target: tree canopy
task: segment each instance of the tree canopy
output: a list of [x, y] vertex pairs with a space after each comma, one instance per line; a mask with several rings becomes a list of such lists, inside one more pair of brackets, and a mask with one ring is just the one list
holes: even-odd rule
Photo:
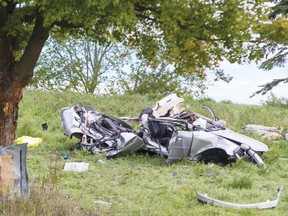
[[200, 77], [204, 77], [206, 68], [213, 69], [217, 68], [220, 61], [226, 59], [231, 62], [241, 62], [245, 60], [251, 60], [259, 57], [259, 50], [257, 46], [257, 35], [253, 32], [258, 30], [265, 13], [265, 0], [250, 1], [242, 0], [162, 0], [132, 0], [128, 1], [112, 0], [63, 0], [59, 1], [53, 0], [0, 0], [0, 88], [1, 92], [0, 101], [0, 137], [3, 145], [10, 145], [14, 138], [17, 124], [18, 104], [22, 97], [22, 90], [32, 79], [35, 66], [45, 42], [51, 33], [59, 35], [70, 34], [82, 36], [84, 32], [90, 37], [100, 42], [113, 41], [125, 41], [126, 46], [136, 48], [140, 57], [146, 58], [151, 66], [156, 68], [163, 59], [173, 65], [179, 73], [195, 73]]
[[184, 73], [193, 72], [203, 73], [203, 68], [214, 68], [218, 66], [218, 62], [226, 58], [232, 62], [240, 62], [248, 58], [253, 58], [255, 54], [255, 44], [243, 43], [254, 40], [252, 30], [257, 27], [262, 6], [260, 1], [253, 2], [249, 5], [246, 1], [203, 1], [199, 0], [193, 1], [186, 0], [176, 1], [121, 1], [117, 0], [93, 1], [87, 0], [71, 1], [67, 0], [61, 1], [48, 0], [44, 1], [2, 1], [2, 10], [8, 10], [7, 15], [1, 29], [13, 40], [13, 57], [20, 62], [29, 41], [33, 42], [31, 35], [34, 29], [34, 35], [38, 23], [43, 35], [51, 30], [60, 34], [67, 32], [80, 35], [85, 31], [88, 35], [100, 41], [128, 39], [127, 45], [139, 48], [139, 54], [150, 60], [152, 64], [160, 64], [156, 57], [161, 52], [162, 58], [166, 58], [168, 62], [173, 64]]

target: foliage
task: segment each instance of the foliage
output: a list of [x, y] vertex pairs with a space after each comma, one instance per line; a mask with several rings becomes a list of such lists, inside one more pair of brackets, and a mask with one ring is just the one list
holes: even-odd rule
[[258, 86], [263, 88], [261, 88], [261, 89], [252, 94], [253, 95], [249, 97], [252, 97], [256, 95], [256, 94], [260, 94], [264, 95], [271, 90], [276, 86], [281, 83], [288, 83], [288, 76], [287, 78], [279, 79], [273, 79], [272, 81], [265, 84], [263, 85]]
[[[266, 43], [263, 47], [263, 56], [266, 60], [262, 62], [259, 68], [265, 70], [270, 70], [275, 67], [284, 67], [287, 61], [288, 53], [288, 22], [287, 18], [288, 6], [288, 0], [277, 0], [272, 2], [276, 3], [271, 9], [269, 17], [270, 17], [271, 21], [264, 24], [260, 31], [262, 39]], [[260, 94], [264, 95], [271, 90], [280, 83], [288, 83], [288, 76], [287, 78], [275, 79], [263, 85], [259, 86], [261, 89], [255, 92], [252, 96], [256, 94]]]
[[175, 69], [163, 62], [155, 68], [151, 68], [147, 62], [148, 61], [134, 59], [132, 64], [126, 65], [131, 69], [124, 69], [119, 70], [117, 74], [113, 77], [113, 81], [107, 86], [108, 92], [117, 94], [121, 93], [128, 94], [159, 94], [164, 95], [173, 92], [181, 94], [189, 94], [195, 96], [203, 94], [206, 88], [205, 85], [205, 79], [197, 77], [194, 73], [190, 74], [183, 74], [183, 75], [175, 73]]
[[[66, 33], [83, 36], [84, 33], [102, 43], [113, 40], [122, 41], [126, 38], [131, 47], [138, 47], [139, 55], [146, 58], [154, 65], [159, 63], [158, 54], [169, 63], [174, 64], [175, 68], [183, 73], [197, 72], [199, 76], [205, 76], [204, 68], [217, 68], [220, 60], [227, 59], [231, 62], [240, 62], [247, 58], [251, 59], [256, 58], [253, 44], [242, 43], [251, 41], [255, 35], [252, 34], [253, 28], [257, 26], [263, 18], [258, 16], [262, 11], [264, 1], [249, 2], [240, 0], [234, 1], [179, 1], [175, 2], [165, 1], [131, 1], [127, 2], [110, 0], [97, 2], [91, 1], [82, 1], [80, 5], [73, 1], [66, 1], [56, 2], [49, 0], [47, 1], [21, 1], [16, 3], [17, 7], [12, 11], [14, 15], [10, 17], [4, 27], [6, 33], [14, 37], [17, 45], [13, 55], [20, 57], [27, 43], [34, 25], [33, 21], [38, 13], [42, 18], [44, 26], [51, 28], [54, 34], [62, 35]], [[7, 1], [3, 1], [2, 7], [7, 6]], [[30, 15], [30, 19], [25, 18]], [[26, 21], [26, 25], [21, 24]]]
[[[156, 93], [165, 94], [172, 92], [183, 93], [188, 93], [193, 91], [193, 95], [202, 94], [206, 88], [204, 84], [205, 79], [197, 77], [196, 73], [181, 74], [177, 74], [172, 66], [164, 62], [160, 64], [155, 68], [152, 68], [147, 60], [138, 58], [134, 50], [129, 50], [119, 43], [107, 43], [101, 46], [98, 42], [86, 37], [74, 38], [70, 36], [68, 41], [63, 41], [63, 36], [59, 41], [51, 37], [46, 43], [45, 50], [42, 54], [37, 65], [33, 79], [29, 86], [30, 88], [50, 90], [70, 90], [79, 92], [103, 94], [138, 94]], [[226, 78], [225, 74], [219, 74], [216, 76], [223, 80]]]
[[75, 39], [71, 37], [66, 41], [61, 40], [57, 41], [51, 37], [48, 41], [44, 51], [40, 57], [31, 85], [32, 87], [37, 88], [51, 90], [55, 89], [62, 90], [72, 90], [80, 92], [95, 93], [98, 85], [108, 79], [109, 73], [116, 68], [121, 67], [122, 63], [121, 58], [115, 56], [121, 56], [120, 48], [110, 42], [108, 42], [102, 45], [86, 37], [82, 36], [82, 37]]
[[274, 1], [272, 2], [277, 4], [272, 7], [272, 10], [269, 16], [271, 19], [275, 19], [276, 17], [280, 15], [280, 16], [284, 16], [288, 14], [288, 1], [286, 0], [272, 0]]
[[264, 105], [280, 107], [288, 108], [288, 98], [281, 97], [277, 97], [275, 94], [271, 93], [269, 94], [271, 95], [268, 95], [266, 100], [262, 102]]
[[[33, 211], [28, 212], [21, 207], [25, 206], [29, 209], [29, 202], [39, 203], [39, 210], [46, 199], [47, 209], [52, 201], [55, 205], [55, 211], [61, 210], [63, 214], [90, 215], [188, 215], [192, 213], [196, 215], [278, 215], [285, 215], [287, 211], [288, 197], [286, 192], [288, 172], [287, 161], [279, 159], [288, 157], [288, 143], [282, 140], [276, 143], [261, 140], [259, 136], [252, 137], [266, 143], [271, 150], [263, 155], [267, 170], [242, 160], [225, 167], [216, 165], [197, 163], [184, 160], [178, 163], [167, 166], [164, 159], [159, 156], [152, 156], [140, 154], [135, 154], [106, 161], [105, 154], [97, 154], [93, 155], [84, 151], [70, 149], [78, 140], [64, 136], [60, 125], [60, 108], [73, 104], [90, 105], [100, 112], [116, 116], [138, 116], [143, 108], [154, 106], [159, 99], [156, 95], [146, 96], [141, 95], [103, 96], [97, 96], [90, 94], [78, 94], [74, 92], [42, 91], [26, 91], [20, 104], [19, 125], [17, 132], [17, 136], [29, 135], [42, 138], [44, 143], [34, 148], [28, 149], [27, 166], [28, 166], [29, 182], [35, 182], [40, 186], [38, 193], [41, 197], [33, 196], [27, 202], [21, 200], [16, 205], [12, 204], [14, 209], [24, 210], [19, 214], [33, 215]], [[207, 104], [212, 107], [219, 118], [227, 121], [227, 127], [245, 134], [241, 127], [245, 124], [258, 124], [270, 126], [283, 126], [283, 117], [288, 115], [287, 110], [280, 107], [259, 106], [219, 103], [209, 100], [198, 101], [187, 97], [184, 103], [194, 111], [208, 116], [208, 111], [202, 108], [203, 103]], [[277, 207], [269, 210], [221, 208], [198, 202], [195, 195], [195, 191], [206, 193], [211, 197], [230, 202], [241, 203], [250, 203], [263, 202], [275, 199], [276, 191], [282, 184], [284, 188]], [[84, 162], [89, 163], [89, 170], [82, 173], [62, 171], [65, 162]], [[48, 193], [49, 188], [56, 183], [57, 193]], [[61, 153], [66, 153], [72, 157], [69, 161], [60, 157]], [[44, 121], [48, 123], [48, 131], [43, 131], [41, 125]], [[94, 201], [100, 201], [113, 203], [110, 205], [101, 205]], [[46, 190], [51, 200], [41, 193]], [[29, 132], [25, 129], [27, 125], [31, 126]], [[105, 163], [98, 163], [99, 159]]]

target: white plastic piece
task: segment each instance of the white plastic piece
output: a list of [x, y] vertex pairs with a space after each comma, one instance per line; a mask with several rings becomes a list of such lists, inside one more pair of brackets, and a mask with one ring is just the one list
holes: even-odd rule
[[[153, 109], [153, 115], [157, 118], [161, 116], [172, 117], [177, 114], [184, 110], [182, 106], [181, 106], [184, 101], [184, 99], [182, 98], [180, 98], [174, 93], [165, 97], [156, 103], [156, 105]], [[169, 116], [165, 116], [168, 114], [169, 114]]]
[[269, 200], [268, 200], [265, 202], [256, 203], [252, 204], [240, 204], [228, 202], [223, 201], [209, 197], [207, 194], [202, 194], [197, 191], [196, 194], [197, 199], [204, 202], [212, 204], [216, 206], [222, 207], [226, 207], [245, 208], [249, 208], [262, 209], [273, 208], [277, 206], [280, 195], [282, 188], [281, 186], [277, 191], [276, 198], [276, 199], [271, 201]]
[[87, 171], [89, 166], [89, 163], [81, 162], [66, 162], [64, 167], [64, 171], [74, 171], [78, 172]]
[[202, 129], [206, 129], [207, 121], [207, 120], [201, 118], [197, 119], [197, 120], [193, 122], [193, 126], [198, 127], [200, 127]]
[[100, 200], [95, 200], [94, 203], [105, 205], [111, 205], [112, 203], [111, 202], [107, 202]]

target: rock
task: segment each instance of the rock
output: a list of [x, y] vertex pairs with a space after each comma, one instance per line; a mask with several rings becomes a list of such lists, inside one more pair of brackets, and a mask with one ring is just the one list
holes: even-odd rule
[[[256, 125], [250, 124], [249, 125], [245, 125], [243, 128], [244, 130], [252, 132], [257, 134], [261, 136], [262, 136], [263, 139], [266, 139], [270, 141], [278, 140], [283, 138], [282, 131], [275, 127], [269, 127], [260, 125]], [[287, 134], [287, 139], [285, 136], [286, 141], [288, 139], [288, 135]]]
[[262, 134], [262, 138], [267, 140], [270, 141], [278, 140], [283, 138], [283, 137], [282, 135], [275, 132], [266, 132], [263, 136]]
[[253, 132], [258, 134], [261, 135], [265, 134], [267, 132], [277, 132], [278, 134], [279, 130], [275, 127], [269, 127], [260, 125], [256, 125], [250, 124], [249, 125], [245, 125], [244, 128], [244, 130]]

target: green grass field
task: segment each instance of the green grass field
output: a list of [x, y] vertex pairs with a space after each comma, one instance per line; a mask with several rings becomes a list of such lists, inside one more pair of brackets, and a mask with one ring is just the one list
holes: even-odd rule
[[[20, 110], [18, 123], [17, 138], [25, 135], [43, 138], [43, 143], [37, 147], [28, 149], [27, 163], [31, 193], [30, 199], [26, 200], [19, 199], [2, 203], [0, 210], [1, 215], [87, 215], [95, 216], [102, 215], [212, 215], [288, 215], [288, 159], [288, 144], [284, 139], [276, 142], [268, 142], [255, 135], [243, 131], [242, 127], [246, 124], [258, 124], [268, 126], [277, 126], [283, 128], [288, 128], [288, 110], [282, 107], [272, 106], [258, 106], [233, 104], [228, 102], [216, 103], [211, 100], [200, 100], [196, 101], [185, 97], [185, 105], [196, 112], [208, 116], [207, 111], [202, 108], [203, 103], [211, 106], [219, 118], [226, 120], [228, 128], [244, 134], [261, 141], [268, 145], [270, 150], [262, 156], [266, 165], [266, 169], [242, 160], [230, 165], [223, 167], [219, 165], [197, 163], [184, 160], [178, 163], [168, 166], [160, 156], [150, 156], [143, 154], [136, 154], [118, 158], [113, 160], [106, 160], [105, 154], [97, 154], [93, 155], [84, 151], [75, 150], [71, 151], [71, 147], [79, 140], [67, 138], [61, 130], [60, 109], [67, 106], [76, 104], [89, 105], [98, 111], [118, 117], [125, 116], [137, 117], [143, 108], [154, 106], [156, 101], [163, 97], [154, 95], [146, 96], [113, 96], [109, 97], [70, 93], [30, 91], [26, 90], [20, 105]], [[195, 192], [207, 193], [211, 197], [235, 203], [251, 203], [262, 202], [275, 199], [276, 191], [280, 186], [284, 186], [277, 208], [267, 210], [223, 208], [197, 202]], [[63, 152], [71, 157], [68, 162], [84, 162], [89, 163], [89, 171], [79, 173], [63, 171], [64, 164], [68, 161], [60, 157]], [[45, 121], [48, 125], [48, 131], [43, 131], [41, 125]], [[107, 204], [96, 203], [100, 201], [111, 203]], [[138, 124], [133, 127], [139, 128]]]

